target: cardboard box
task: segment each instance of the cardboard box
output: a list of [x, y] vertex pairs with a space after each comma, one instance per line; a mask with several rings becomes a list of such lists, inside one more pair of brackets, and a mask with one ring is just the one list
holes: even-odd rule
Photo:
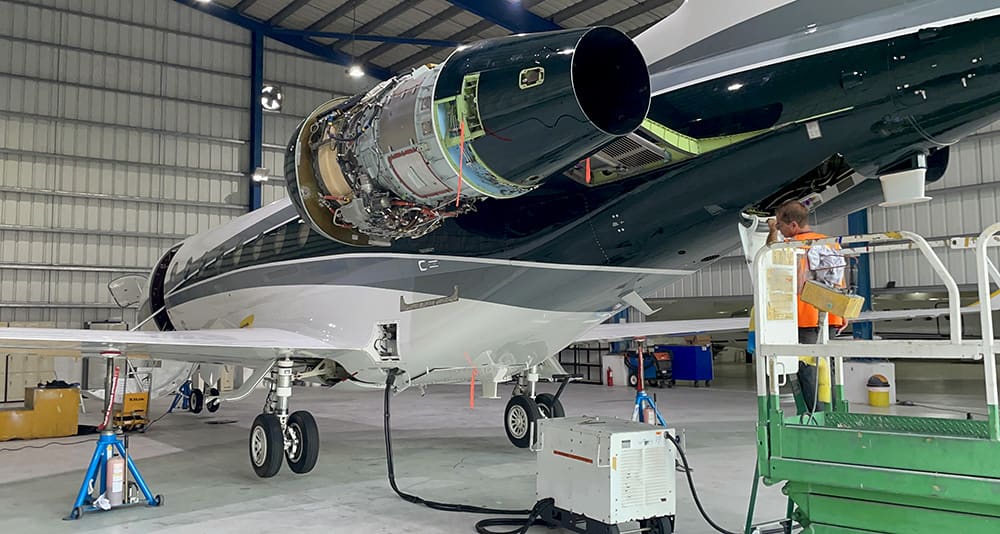
[[687, 336], [684, 337], [685, 341], [688, 345], [692, 345], [701, 346], [710, 345], [712, 342], [711, 336], [706, 334], [697, 334], [699, 335]]
[[865, 298], [855, 295], [848, 295], [835, 288], [831, 288], [821, 283], [810, 280], [805, 283], [801, 296], [802, 301], [815, 306], [818, 310], [827, 312], [848, 319], [857, 318], [860, 314]]

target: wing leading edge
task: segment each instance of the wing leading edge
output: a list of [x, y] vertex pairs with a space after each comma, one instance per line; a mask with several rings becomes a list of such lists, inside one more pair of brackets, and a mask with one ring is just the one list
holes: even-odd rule
[[284, 330], [263, 328], [233, 329], [215, 329], [161, 332], [141, 331], [134, 332], [72, 329], [27, 328], [0, 328], [0, 351], [7, 353], [26, 353], [59, 356], [95, 355], [110, 350], [117, 350], [127, 354], [147, 354], [158, 359], [197, 363], [244, 364], [272, 361], [287, 351], [299, 356], [334, 358], [350, 349], [340, 349], [311, 337]]
[[[662, 321], [639, 323], [600, 324], [578, 338], [575, 342], [606, 341], [654, 336], [677, 336], [704, 333], [749, 330], [749, 317], [738, 318]], [[850, 322], [861, 322], [946, 316], [949, 312], [949, 308], [937, 308], [933, 309], [920, 309], [866, 312]], [[960, 308], [961, 314], [979, 313], [980, 309], [977, 304]], [[1000, 310], [1000, 294], [996, 294], [991, 300], [993, 310]]]

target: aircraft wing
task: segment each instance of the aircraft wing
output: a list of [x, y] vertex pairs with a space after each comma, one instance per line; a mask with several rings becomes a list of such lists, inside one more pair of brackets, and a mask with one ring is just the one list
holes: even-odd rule
[[251, 366], [257, 362], [270, 362], [286, 350], [301, 355], [315, 357], [335, 357], [348, 349], [340, 349], [311, 337], [284, 330], [263, 328], [231, 329], [212, 329], [162, 332], [150, 331], [120, 331], [38, 328], [0, 328], [0, 353], [27, 353], [43, 355], [64, 356], [97, 355], [109, 349], [120, 351], [124, 354], [146, 354], [159, 359], [197, 363], [240, 364]]
[[601, 324], [592, 329], [575, 341], [579, 342], [605, 340], [627, 339], [652, 336], [677, 336], [709, 332], [747, 330], [749, 325], [749, 318], [744, 317], [740, 318], [729, 318], [664, 321], [636, 323]]
[[[636, 323], [600, 324], [578, 338], [575, 342], [597, 341], [602, 340], [607, 341], [656, 336], [678, 336], [704, 333], [749, 330], [749, 317], [727, 318], [663, 321]], [[949, 308], [935, 308], [931, 309], [917, 309], [865, 312], [849, 322], [861, 322], [946, 316], [949, 312]], [[979, 305], [971, 305], [959, 309], [962, 314], [979, 313]], [[995, 296], [992, 300], [994, 310], [1000, 309], [1000, 297]]]

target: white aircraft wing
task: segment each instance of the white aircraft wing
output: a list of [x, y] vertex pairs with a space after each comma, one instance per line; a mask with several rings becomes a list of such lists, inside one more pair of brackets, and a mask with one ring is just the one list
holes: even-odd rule
[[256, 362], [270, 362], [287, 350], [299, 355], [317, 357], [333, 357], [348, 350], [338, 348], [311, 337], [284, 330], [263, 328], [229, 329], [212, 329], [162, 332], [142, 331], [133, 332], [98, 330], [40, 328], [0, 328], [0, 352], [71, 356], [96, 355], [108, 350], [117, 350], [125, 354], [145, 354], [159, 359], [198, 363], [243, 364], [250, 366]]
[[[655, 336], [678, 336], [703, 333], [749, 330], [749, 318], [725, 318], [663, 321], [636, 323], [600, 324], [575, 340], [579, 342], [604, 340], [606, 341]], [[942, 308], [865, 312], [849, 322], [860, 322], [945, 316], [949, 314], [949, 308]], [[961, 314], [979, 313], [980, 307], [976, 304], [960, 308]], [[995, 295], [991, 298], [993, 310], [1000, 310], [1000, 295]]]
[[749, 318], [729, 318], [664, 321], [636, 323], [601, 324], [592, 329], [575, 341], [579, 342], [605, 340], [627, 339], [652, 336], [676, 336], [709, 332], [747, 330], [749, 325]]

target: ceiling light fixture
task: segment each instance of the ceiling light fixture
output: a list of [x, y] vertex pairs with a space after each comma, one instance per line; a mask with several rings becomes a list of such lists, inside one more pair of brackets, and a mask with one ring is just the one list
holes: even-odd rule
[[280, 111], [282, 106], [283, 98], [283, 92], [279, 86], [271, 84], [265, 84], [262, 89], [261, 94], [261, 103], [264, 110], [274, 112]]

